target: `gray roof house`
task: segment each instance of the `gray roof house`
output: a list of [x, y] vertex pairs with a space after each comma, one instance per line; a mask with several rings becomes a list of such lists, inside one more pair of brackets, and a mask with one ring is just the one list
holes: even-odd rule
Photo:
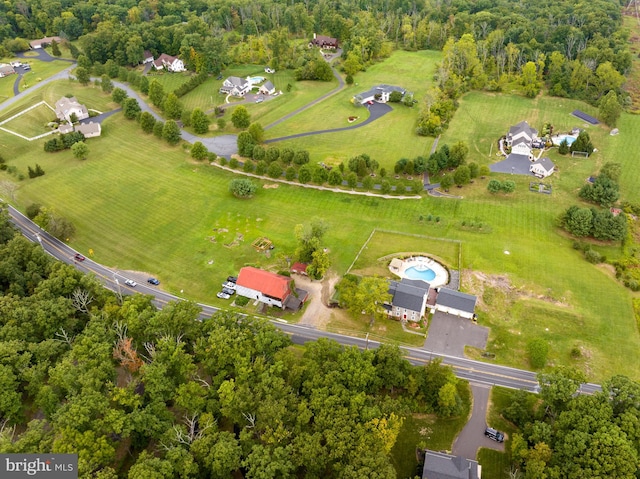
[[389, 312], [389, 315], [394, 316], [402, 320], [419, 321], [424, 315], [430, 286], [427, 282], [420, 280], [414, 280], [403, 278], [400, 282], [391, 280], [389, 283], [389, 293], [392, 297], [391, 305], [386, 308]]
[[554, 171], [555, 165], [547, 156], [536, 161], [530, 165], [529, 171], [536, 176], [540, 178], [545, 178], [551, 175]]
[[471, 460], [458, 456], [453, 456], [448, 454], [427, 450], [425, 453], [425, 460], [423, 470], [422, 479], [481, 479], [481, 467], [477, 461]]
[[267, 81], [259, 88], [258, 92], [264, 94], [270, 95], [274, 94], [276, 90], [275, 87], [271, 81]]
[[445, 313], [470, 319], [474, 317], [474, 312], [477, 299], [475, 296], [446, 288], [443, 287], [439, 289], [434, 309]]
[[15, 73], [14, 67], [12, 65], [3, 63], [1, 64], [0, 65], [0, 78], [10, 75]]
[[234, 76], [230, 76], [224, 80], [223, 85], [220, 87], [219, 92], [225, 94], [230, 94], [234, 96], [243, 96], [251, 90], [251, 83], [246, 79]]
[[75, 126], [75, 131], [82, 133], [86, 138], [96, 137], [101, 135], [101, 127], [100, 123], [95, 122], [91, 122], [85, 123], [81, 123]]
[[85, 119], [89, 117], [88, 109], [83, 105], [79, 103], [75, 97], [67, 98], [68, 97], [63, 97], [55, 103], [55, 111], [57, 118], [63, 121], [67, 121], [71, 123], [71, 115], [75, 115], [77, 121]]
[[526, 156], [530, 159], [532, 159], [531, 154], [533, 140], [537, 138], [537, 130], [531, 128], [526, 121], [523, 121], [510, 128], [506, 136], [506, 145], [511, 148], [511, 153], [509, 156], [510, 159], [516, 159], [510, 155], [517, 155]]
[[388, 102], [390, 94], [394, 91], [398, 91], [404, 96], [406, 89], [396, 86], [383, 84], [375, 86], [369, 90], [353, 96], [353, 100], [356, 105], [363, 105], [371, 101], [376, 101], [382, 103]]

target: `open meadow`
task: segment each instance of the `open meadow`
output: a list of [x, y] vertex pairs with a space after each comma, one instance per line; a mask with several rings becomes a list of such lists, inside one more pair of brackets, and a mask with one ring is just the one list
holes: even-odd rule
[[[295, 250], [294, 226], [320, 216], [329, 224], [326, 240], [335, 272], [343, 274], [375, 227], [438, 238], [459, 240], [462, 244], [463, 290], [479, 295], [480, 324], [492, 327], [488, 349], [498, 362], [527, 369], [526, 346], [530, 339], [543, 338], [551, 344], [551, 364], [574, 364], [586, 370], [593, 381], [618, 372], [640, 378], [640, 342], [631, 305], [632, 294], [615, 280], [609, 268], [588, 264], [556, 225], [559, 214], [577, 201], [576, 192], [589, 174], [595, 173], [603, 161], [614, 160], [623, 163], [623, 197], [634, 200], [638, 187], [637, 173], [631, 172], [633, 146], [640, 140], [630, 137], [639, 119], [625, 114], [620, 122], [620, 135], [612, 138], [604, 127], [588, 127], [598, 153], [587, 159], [552, 156], [560, 171], [548, 180], [553, 186], [552, 196], [528, 192], [530, 177], [508, 176], [517, 183], [516, 192], [508, 196], [488, 194], [485, 178], [454, 192], [464, 199], [431, 198], [402, 201], [337, 194], [282, 185], [273, 189], [259, 189], [254, 199], [237, 200], [228, 193], [228, 183], [235, 175], [204, 164], [194, 164], [185, 148], [168, 146], [117, 114], [104, 121], [103, 137], [87, 141], [90, 151], [87, 161], [76, 161], [69, 150], [45, 155], [41, 141], [30, 143], [0, 131], [0, 147], [13, 153], [8, 162], [22, 172], [37, 160], [47, 175], [20, 183], [15, 202], [23, 209], [32, 202], [39, 202], [73, 221], [78, 232], [71, 243], [85, 255], [92, 248], [95, 260], [123, 270], [143, 271], [159, 277], [167, 289], [193, 299], [225, 305], [214, 297], [223, 279], [248, 264], [280, 270]], [[551, 98], [528, 99], [474, 92], [465, 96], [441, 144], [463, 139], [471, 146], [470, 160], [486, 165], [498, 158], [490, 145], [512, 125], [525, 118], [537, 129], [550, 120], [560, 132], [582, 124], [568, 114], [577, 107], [592, 113], [583, 103]], [[387, 161], [428, 153], [432, 140], [409, 135], [401, 142], [393, 121], [377, 129], [369, 144], [360, 140], [362, 132], [376, 123], [350, 134], [342, 133], [340, 150], [346, 157], [367, 151], [380, 162], [384, 158], [374, 146], [386, 147]], [[97, 89], [62, 80], [46, 86], [23, 104], [44, 99], [51, 103], [70, 92], [90, 108], [105, 111], [116, 106]], [[314, 160], [323, 160], [324, 136], [297, 140], [296, 147], [308, 147]], [[276, 244], [270, 258], [250, 247], [252, 241], [265, 235]], [[414, 245], [397, 242], [398, 251], [426, 251], [437, 247], [422, 238]], [[597, 249], [611, 258], [619, 254], [619, 247], [602, 245]], [[377, 124], [398, 113], [409, 117], [414, 112], [400, 105]], [[433, 251], [448, 261], [452, 253]], [[2, 179], [16, 181], [14, 177], [2, 172]], [[427, 215], [440, 218], [439, 222], [424, 220]], [[581, 354], [576, 358], [571, 352], [577, 347]]]

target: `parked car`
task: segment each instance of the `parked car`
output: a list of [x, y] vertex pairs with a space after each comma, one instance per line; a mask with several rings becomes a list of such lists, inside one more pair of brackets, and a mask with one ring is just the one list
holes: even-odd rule
[[264, 98], [260, 97], [256, 99], [255, 102], [258, 103], [262, 103], [264, 100]]
[[222, 290], [222, 292], [227, 294], [230, 295], [230, 296], [235, 294], [235, 290], [229, 288], [223, 287]]
[[491, 439], [500, 443], [504, 442], [504, 434], [492, 428], [488, 427], [485, 430], [485, 436], [490, 438]]
[[229, 282], [236, 283], [237, 281], [237, 277], [235, 276], [228, 276], [227, 278], [227, 282]]
[[218, 292], [216, 296], [221, 299], [225, 299], [226, 300], [230, 298], [231, 297], [230, 295], [226, 293], [221, 291], [222, 292]]
[[23, 64], [22, 67], [25, 70], [31, 70], [31, 66], [27, 64]]
[[136, 282], [130, 279], [128, 279], [124, 281], [127, 286], [133, 287], [132, 288], [136, 286], [137, 284]]
[[78, 253], [77, 252], [74, 256], [74, 260], [80, 262], [85, 260], [85, 257], [82, 255]]
[[222, 286], [223, 288], [227, 288], [230, 289], [235, 290], [236, 287], [236, 283], [232, 282], [225, 282], [227, 283], [223, 283]]
[[161, 282], [157, 279], [152, 277], [153, 278], [148, 278], [147, 282], [153, 285], [159, 285], [160, 283]]

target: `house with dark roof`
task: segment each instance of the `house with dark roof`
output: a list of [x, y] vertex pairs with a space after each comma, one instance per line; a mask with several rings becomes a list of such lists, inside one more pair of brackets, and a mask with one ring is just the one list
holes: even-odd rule
[[392, 296], [391, 304], [386, 306], [389, 315], [403, 320], [413, 321], [417, 322], [424, 316], [425, 312], [430, 285], [426, 282], [421, 280], [412, 280], [404, 277], [401, 281], [389, 281], [389, 288], [388, 293]]
[[163, 53], [156, 59], [153, 62], [155, 69], [160, 70], [165, 69], [170, 72], [182, 72], [186, 71], [183, 61], [176, 57], [168, 55]]
[[97, 137], [101, 135], [101, 127], [100, 123], [91, 121], [87, 123], [80, 123], [75, 126], [75, 131], [80, 132], [87, 138]]
[[531, 157], [531, 151], [533, 148], [533, 143], [537, 138], [538, 131], [530, 126], [526, 121], [521, 121], [521, 122], [511, 127], [508, 132], [505, 139], [506, 146], [511, 148], [511, 154], [526, 156], [529, 160]]
[[275, 93], [276, 89], [272, 82], [271, 81], [267, 81], [259, 88], [258, 93], [260, 93], [268, 95], [272, 95]]
[[477, 461], [467, 459], [460, 456], [454, 456], [444, 453], [427, 450], [425, 453], [425, 458], [422, 476], [422, 479], [481, 479], [481, 467]]
[[313, 38], [309, 43], [309, 47], [315, 46], [324, 49], [338, 49], [338, 40], [335, 38], [322, 35], [317, 35], [315, 32]]
[[148, 50], [144, 50], [143, 55], [143, 64], [151, 63], [154, 62], [154, 56], [152, 52]]
[[438, 290], [438, 293], [435, 303], [434, 310], [461, 317], [471, 319], [474, 317], [475, 306], [477, 300], [476, 296], [471, 295], [443, 287]]
[[62, 121], [66, 121], [72, 124], [71, 116], [75, 114], [76, 122], [90, 117], [86, 106], [79, 103], [75, 97], [63, 97], [55, 103], [55, 112], [58, 119]]
[[373, 87], [369, 90], [361, 93], [354, 96], [352, 101], [357, 105], [363, 105], [367, 103], [375, 101], [381, 103], [388, 103], [391, 92], [398, 91], [404, 96], [406, 92], [404, 88], [396, 86], [382, 84]]
[[244, 267], [240, 270], [236, 284], [236, 294], [259, 301], [270, 306], [275, 306], [283, 309], [287, 309], [298, 310], [307, 297], [308, 293], [303, 290], [295, 288], [293, 280], [289, 277], [252, 267]]
[[539, 178], [545, 178], [551, 175], [554, 171], [555, 165], [548, 157], [544, 157], [533, 162], [529, 167], [529, 171]]
[[224, 80], [223, 84], [218, 91], [223, 94], [230, 94], [239, 97], [243, 96], [251, 90], [252, 85], [253, 84], [246, 79], [234, 76], [230, 76]]

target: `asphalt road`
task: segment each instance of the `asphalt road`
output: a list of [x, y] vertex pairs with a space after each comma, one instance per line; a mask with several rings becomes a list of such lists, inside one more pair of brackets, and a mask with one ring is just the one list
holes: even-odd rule
[[[138, 293], [155, 296], [154, 304], [161, 309], [169, 301], [179, 301], [184, 299], [163, 291], [156, 287], [146, 283], [139, 283], [134, 289], [124, 284], [127, 278], [121, 274], [87, 258], [81, 262], [74, 261], [74, 255], [78, 252], [47, 233], [13, 207], [8, 206], [9, 215], [13, 223], [25, 237], [34, 242], [38, 242], [46, 252], [55, 258], [68, 264], [74, 264], [77, 269], [85, 273], [92, 273], [109, 289], [124, 295]], [[452, 366], [457, 376], [462, 379], [489, 386], [495, 385], [538, 393], [539, 385], [535, 373], [528, 371], [441, 354], [419, 348], [402, 347], [406, 358], [415, 365], [423, 364], [440, 357], [444, 364]], [[301, 344], [321, 338], [332, 339], [345, 346], [356, 346], [361, 349], [371, 349], [379, 347], [379, 342], [318, 330], [295, 324], [290, 324], [276, 320], [271, 320], [273, 324], [291, 337], [294, 343]], [[206, 319], [220, 309], [210, 305], [198, 303], [202, 310], [201, 319]], [[601, 389], [599, 385], [588, 383], [581, 387], [581, 393], [590, 394]]]

